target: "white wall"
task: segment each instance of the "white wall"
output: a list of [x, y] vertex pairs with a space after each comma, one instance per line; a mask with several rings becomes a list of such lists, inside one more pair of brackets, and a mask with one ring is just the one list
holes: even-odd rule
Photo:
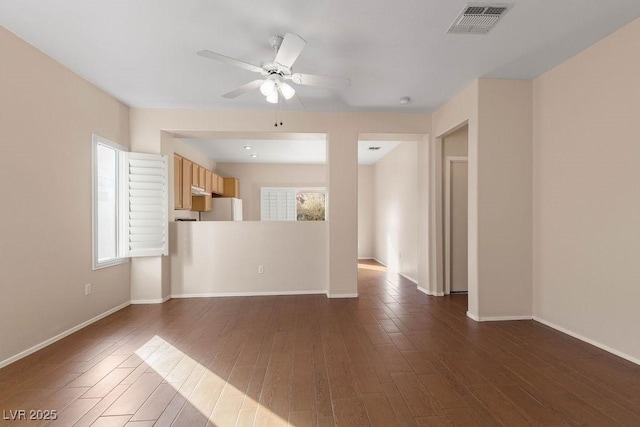
[[393, 150], [377, 162], [374, 166], [374, 197], [375, 225], [374, 256], [392, 271], [401, 273], [417, 282], [418, 274], [418, 174], [418, 143], [412, 141], [399, 143]]
[[534, 314], [537, 318], [604, 346], [640, 363], [640, 341], [637, 327], [640, 323], [640, 190], [640, 119], [640, 19], [635, 21], [582, 52], [534, 81], [533, 270]]
[[358, 258], [374, 258], [374, 226], [375, 222], [374, 189], [374, 165], [358, 165]]
[[[322, 222], [231, 222], [205, 221], [197, 222], [170, 223], [171, 295], [176, 296], [205, 296], [303, 293], [326, 293], [326, 234], [327, 224]], [[264, 266], [264, 274], [258, 274], [258, 265]]]
[[243, 201], [243, 221], [260, 221], [260, 187], [326, 187], [326, 165], [320, 164], [303, 165], [299, 164], [225, 163], [218, 163], [215, 172], [224, 177], [237, 177], [240, 182], [240, 197]]
[[[0, 188], [3, 200], [0, 206], [0, 345], [0, 367], [10, 358], [40, 343], [130, 300], [130, 265], [125, 264], [92, 271], [92, 132], [125, 146], [129, 146], [129, 111], [127, 107], [7, 31], [0, 26], [0, 51], [3, 55], [0, 88]], [[91, 282], [93, 293], [85, 297], [84, 287]]]

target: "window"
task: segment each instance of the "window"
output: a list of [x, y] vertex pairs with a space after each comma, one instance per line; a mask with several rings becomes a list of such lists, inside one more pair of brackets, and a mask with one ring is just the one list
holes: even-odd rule
[[96, 269], [128, 261], [119, 252], [119, 226], [120, 222], [119, 213], [119, 183], [121, 155], [126, 148], [93, 134], [93, 268]]
[[296, 203], [297, 221], [325, 221], [325, 202], [326, 196], [324, 191], [312, 190], [304, 190], [302, 191], [298, 191], [296, 195]]
[[168, 169], [166, 156], [155, 154], [129, 153], [122, 146], [93, 134], [93, 270], [126, 262], [128, 257], [168, 255], [168, 206], [167, 195]]
[[261, 220], [266, 221], [325, 221], [326, 192], [324, 188], [305, 188], [283, 187], [261, 187]]

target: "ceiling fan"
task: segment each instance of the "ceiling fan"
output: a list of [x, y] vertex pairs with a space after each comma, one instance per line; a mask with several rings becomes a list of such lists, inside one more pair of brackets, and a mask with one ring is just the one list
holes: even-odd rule
[[285, 100], [291, 100], [295, 95], [295, 89], [286, 81], [290, 81], [298, 85], [304, 85], [326, 87], [337, 89], [345, 89], [350, 83], [348, 79], [323, 76], [293, 72], [292, 66], [306, 45], [306, 41], [296, 34], [286, 33], [284, 37], [276, 36], [271, 37], [269, 41], [276, 54], [274, 61], [258, 66], [217, 53], [207, 50], [201, 50], [197, 52], [198, 55], [257, 73], [261, 74], [261, 78], [250, 82], [222, 95], [226, 98], [235, 98], [252, 90], [259, 88], [261, 92], [269, 103], [277, 104], [281, 96]]

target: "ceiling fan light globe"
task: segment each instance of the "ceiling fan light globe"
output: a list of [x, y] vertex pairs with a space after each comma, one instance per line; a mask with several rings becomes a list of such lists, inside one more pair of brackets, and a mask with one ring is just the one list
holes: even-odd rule
[[260, 89], [261, 93], [265, 96], [268, 96], [275, 92], [276, 88], [276, 84], [275, 81], [270, 79], [267, 79], [261, 84]]
[[290, 99], [295, 95], [295, 91], [293, 87], [286, 83], [281, 83], [279, 87], [281, 93], [286, 100]]
[[278, 102], [278, 92], [279, 91], [275, 90], [269, 94], [266, 98], [267, 102], [274, 104], [277, 104]]

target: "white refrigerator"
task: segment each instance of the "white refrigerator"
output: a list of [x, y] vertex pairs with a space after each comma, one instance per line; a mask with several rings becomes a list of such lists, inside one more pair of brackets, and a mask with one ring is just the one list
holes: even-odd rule
[[207, 212], [202, 212], [200, 217], [202, 221], [243, 221], [242, 210], [242, 200], [235, 198], [214, 198], [212, 200], [212, 209]]

